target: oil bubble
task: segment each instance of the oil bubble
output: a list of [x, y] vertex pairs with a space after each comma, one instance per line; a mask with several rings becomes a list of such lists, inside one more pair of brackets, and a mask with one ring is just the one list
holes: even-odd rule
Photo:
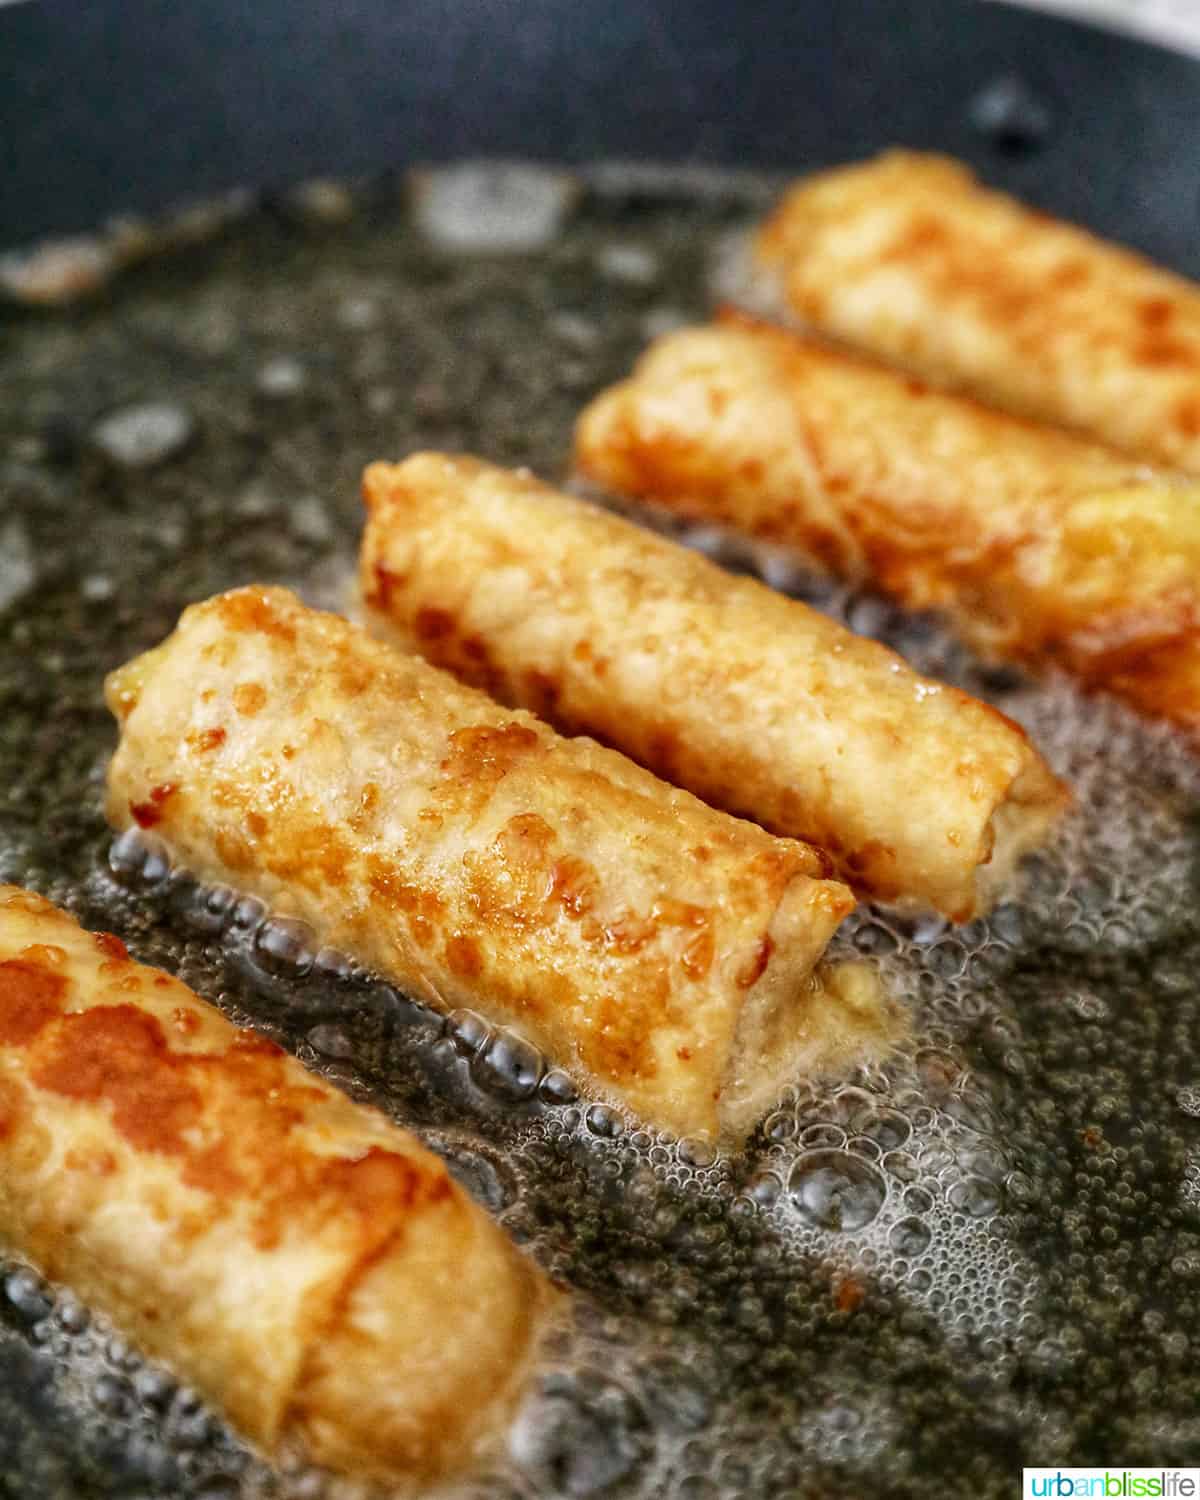
[[931, 1232], [922, 1219], [910, 1216], [896, 1222], [892, 1227], [889, 1236], [890, 1244], [897, 1254], [911, 1260], [920, 1256], [929, 1247], [932, 1237]]
[[42, 1282], [33, 1272], [21, 1269], [9, 1274], [3, 1284], [4, 1293], [9, 1303], [22, 1320], [31, 1325], [45, 1318], [52, 1311], [53, 1303]]
[[614, 1139], [623, 1133], [623, 1123], [618, 1113], [606, 1105], [595, 1104], [588, 1109], [585, 1119], [588, 1130], [594, 1135], [603, 1138]]
[[207, 934], [218, 934], [224, 931], [231, 921], [238, 900], [237, 893], [228, 885], [219, 884], [200, 888], [196, 891], [196, 897], [184, 918], [192, 929]]
[[794, 1117], [790, 1112], [778, 1111], [767, 1117], [762, 1126], [762, 1131], [767, 1140], [777, 1142], [783, 1142], [789, 1139], [796, 1133], [796, 1122]]
[[882, 1168], [901, 1182], [913, 1182], [920, 1174], [921, 1169], [913, 1155], [906, 1151], [893, 1151], [886, 1154], [881, 1161]]
[[262, 922], [254, 937], [254, 954], [256, 959], [268, 973], [293, 978], [303, 978], [311, 971], [316, 955], [316, 937], [308, 923], [295, 919], [272, 916]]
[[98, 1408], [108, 1416], [115, 1416], [125, 1414], [133, 1404], [133, 1391], [128, 1381], [110, 1374], [101, 1374], [97, 1379], [93, 1388], [92, 1396]]
[[872, 1140], [886, 1153], [905, 1145], [912, 1132], [911, 1124], [905, 1116], [894, 1110], [883, 1108], [871, 1108], [858, 1123], [858, 1133]]
[[886, 1197], [886, 1184], [879, 1172], [860, 1158], [843, 1151], [818, 1150], [803, 1154], [794, 1165], [788, 1181], [789, 1193], [802, 1218], [814, 1227], [841, 1232], [853, 1232], [866, 1226], [876, 1217]]
[[161, 885], [171, 873], [171, 862], [165, 845], [156, 837], [135, 829], [129, 829], [113, 840], [109, 852], [109, 867], [116, 880], [129, 886], [147, 888]]
[[1193, 1084], [1178, 1088], [1176, 1094], [1176, 1102], [1179, 1108], [1184, 1114], [1195, 1117], [1200, 1117], [1200, 1085]]
[[586, 1375], [582, 1378], [556, 1377], [544, 1382], [540, 1396], [525, 1406], [511, 1434], [510, 1448], [519, 1466], [553, 1493], [584, 1498], [601, 1494], [632, 1475], [646, 1460], [651, 1444], [643, 1414], [629, 1395], [612, 1383]]
[[507, 1165], [486, 1155], [480, 1150], [456, 1143], [440, 1146], [440, 1152], [454, 1178], [479, 1202], [492, 1214], [498, 1214], [511, 1204], [517, 1195], [517, 1184]]
[[248, 935], [254, 933], [267, 916], [267, 905], [258, 898], [251, 896], [240, 896], [233, 909], [230, 927], [235, 932]]
[[472, 1057], [471, 1076], [482, 1089], [514, 1102], [526, 1100], [535, 1093], [545, 1068], [541, 1053], [521, 1036], [501, 1027], [480, 1044]]
[[847, 1151], [874, 1161], [879, 1160], [882, 1154], [879, 1144], [869, 1136], [863, 1135], [856, 1135], [849, 1138], [845, 1144]]
[[779, 1176], [773, 1172], [765, 1171], [755, 1175], [746, 1183], [744, 1191], [751, 1202], [760, 1207], [770, 1209], [778, 1201], [783, 1189], [783, 1184]]
[[979, 1177], [970, 1177], [951, 1185], [948, 1196], [953, 1206], [973, 1218], [988, 1218], [999, 1212], [1003, 1205], [1003, 1190], [999, 1184]]
[[716, 1158], [717, 1153], [711, 1141], [704, 1137], [683, 1138], [678, 1142], [677, 1151], [680, 1160], [685, 1164], [697, 1168], [705, 1168], [712, 1165]]
[[314, 961], [314, 971], [319, 975], [344, 983], [356, 976], [358, 966], [347, 954], [336, 948], [323, 945], [317, 952]]
[[90, 1325], [91, 1320], [90, 1311], [72, 1294], [66, 1291], [59, 1299], [55, 1309], [55, 1317], [60, 1326], [70, 1335], [76, 1336], [85, 1332]]
[[457, 1009], [446, 1015], [444, 1026], [445, 1035], [449, 1038], [456, 1053], [463, 1058], [471, 1059], [490, 1039], [491, 1029], [487, 1022], [475, 1012], [467, 1009]]
[[133, 1390], [138, 1400], [150, 1407], [161, 1409], [168, 1405], [176, 1390], [175, 1381], [165, 1372], [150, 1366], [145, 1366], [133, 1376]]
[[577, 1097], [577, 1091], [573, 1081], [568, 1074], [560, 1069], [550, 1069], [542, 1078], [538, 1088], [539, 1095], [545, 1103], [553, 1105], [564, 1105], [572, 1103]]

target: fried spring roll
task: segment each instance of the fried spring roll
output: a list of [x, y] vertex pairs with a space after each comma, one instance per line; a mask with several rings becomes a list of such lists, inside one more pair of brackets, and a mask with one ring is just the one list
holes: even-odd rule
[[361, 556], [361, 587], [373, 624], [505, 702], [536, 711], [565, 731], [590, 734], [716, 805], [828, 850], [840, 876], [866, 894], [967, 919], [986, 907], [1022, 852], [1040, 841], [1063, 804], [1063, 790], [1020, 729], [990, 707], [911, 671], [896, 654], [752, 580], [734, 577], [692, 551], [517, 473], [469, 459], [422, 453], [397, 466], [375, 463], [363, 477], [370, 515]]
[[542, 1276], [450, 1179], [444, 1165], [386, 1118], [347, 1099], [269, 1042], [233, 1025], [180, 982], [132, 960], [116, 937], [86, 931], [46, 900], [12, 886], [0, 886], [0, 1239], [109, 1315], [147, 1351], [170, 1362], [268, 1454], [297, 1441], [313, 1460], [359, 1476], [425, 1482], [469, 1463], [492, 1445], [523, 1383], [552, 1298]]
[[947, 158], [894, 151], [868, 162], [815, 175], [795, 185], [759, 232], [755, 246], [758, 264], [775, 277], [787, 309], [805, 325], [939, 383], [1021, 415], [1066, 426], [1152, 461], [1200, 472], [1200, 287], [1128, 251], [980, 186], [967, 168]]
[[611, 489], [796, 549], [832, 573], [873, 582], [907, 607], [945, 611], [978, 650], [1033, 665], [1050, 663], [1200, 736], [1200, 484], [1168, 472], [1149, 470], [1098, 445], [993, 412], [778, 330], [737, 320], [669, 335], [647, 351], [630, 379], [601, 395], [584, 413], [577, 428], [576, 461], [586, 476]]
[[673, 1132], [743, 1135], [796, 1072], [855, 1061], [882, 1045], [890, 1019], [872, 975], [856, 965], [820, 966], [825, 946], [854, 900], [817, 852], [719, 813], [592, 741], [563, 739], [528, 714], [509, 712], [421, 660], [395, 650], [336, 616], [310, 611], [284, 589], [239, 590], [188, 609], [169, 640], [110, 677], [107, 694], [123, 730], [109, 778], [108, 814], [114, 826], [152, 825], [197, 877], [235, 884], [312, 923], [319, 935], [443, 1010], [467, 1005], [509, 1024], [596, 1089]]

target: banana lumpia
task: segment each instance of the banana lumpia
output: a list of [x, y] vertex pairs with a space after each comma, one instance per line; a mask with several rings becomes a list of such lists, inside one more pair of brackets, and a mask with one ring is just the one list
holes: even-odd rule
[[805, 326], [946, 386], [1024, 416], [1065, 426], [1149, 460], [1200, 472], [1200, 286], [1157, 267], [1141, 256], [981, 186], [967, 168], [948, 158], [894, 150], [868, 162], [813, 175], [790, 190], [755, 238], [756, 261], [777, 283], [785, 307]]
[[269, 1455], [296, 1444], [314, 1461], [357, 1476], [424, 1482], [469, 1464], [495, 1443], [524, 1381], [553, 1297], [543, 1277], [451, 1180], [443, 1163], [383, 1116], [346, 1098], [265, 1039], [236, 1027], [177, 979], [133, 961], [117, 937], [85, 931], [70, 916], [31, 892], [0, 885], [0, 1240], [110, 1316], [149, 1353], [166, 1359]]
[[400, 465], [373, 464], [363, 476], [369, 518], [361, 554], [360, 587], [373, 625], [510, 705], [532, 709], [565, 732], [591, 735], [715, 805], [828, 851], [839, 876], [865, 894], [967, 920], [988, 906], [1022, 852], [1040, 842], [1064, 801], [1064, 791], [1018, 726], [964, 693], [916, 674], [894, 653], [750, 579], [736, 578], [691, 550], [515, 472], [468, 458], [419, 453]]
[[737, 319], [668, 335], [644, 354], [630, 379], [602, 394], [584, 413], [577, 428], [576, 461], [588, 478], [613, 490], [795, 549], [829, 572], [874, 583], [907, 607], [945, 612], [982, 653], [1032, 664], [1059, 664], [1081, 680], [1200, 736], [1200, 483], [1174, 473], [1148, 469], [1098, 445], [997, 413], [780, 330]]
[[152, 826], [197, 878], [230, 883], [313, 925], [319, 936], [443, 1010], [466, 1005], [508, 1024], [595, 1089], [672, 1132], [744, 1135], [787, 1080], [801, 1071], [857, 1061], [883, 1044], [891, 1018], [873, 975], [855, 964], [821, 965], [826, 944], [854, 901], [818, 852], [717, 812], [590, 740], [561, 738], [529, 714], [510, 712], [420, 659], [385, 645], [339, 617], [311, 610], [280, 588], [249, 588], [189, 608], [167, 641], [109, 677], [108, 697], [123, 730], [109, 777], [108, 816], [115, 827]]

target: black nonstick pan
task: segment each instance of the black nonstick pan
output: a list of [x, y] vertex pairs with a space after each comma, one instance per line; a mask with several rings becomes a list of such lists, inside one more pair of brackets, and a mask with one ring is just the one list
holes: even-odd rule
[[[186, 602], [249, 579], [282, 580], [325, 607], [341, 607], [361, 521], [356, 482], [364, 462], [423, 446], [465, 449], [565, 478], [574, 413], [654, 335], [711, 307], [713, 266], [789, 174], [896, 144], [952, 151], [1021, 196], [1200, 276], [1200, 65], [1131, 40], [998, 5], [888, 0], [811, 4], [330, 3], [51, 5], [0, 6], [0, 251], [0, 380], [0, 876], [42, 891], [413, 1128], [572, 1294], [576, 1326], [539, 1379], [503, 1458], [455, 1492], [495, 1500], [567, 1495], [674, 1500], [1018, 1492], [1021, 1465], [1200, 1465], [1200, 969], [1198, 764], [1167, 734], [1065, 686], [982, 667], [930, 622], [803, 580], [804, 595], [1019, 718], [1076, 790], [1080, 810], [1009, 903], [963, 930], [862, 910], [838, 941], [873, 958], [913, 1016], [913, 1040], [890, 1065], [825, 1088], [798, 1082], [736, 1157], [656, 1137], [589, 1100], [503, 1074], [476, 1031], [396, 1019], [367, 980], [297, 973], [266, 959], [255, 929], [218, 923], [188, 875], [109, 844], [100, 799], [114, 735], [99, 692], [105, 671], [165, 635]], [[71, 1297], [12, 1259], [0, 1262], [0, 1496], [317, 1498], [347, 1493], [316, 1472], [270, 1470], [199, 1398]], [[737, 568], [755, 563], [718, 538], [695, 537]]]

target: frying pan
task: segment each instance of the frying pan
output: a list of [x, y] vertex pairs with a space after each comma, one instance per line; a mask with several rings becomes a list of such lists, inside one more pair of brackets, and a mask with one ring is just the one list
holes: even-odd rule
[[[186, 880], [151, 893], [113, 885], [97, 790], [111, 736], [97, 696], [103, 670], [164, 634], [187, 598], [260, 574], [321, 588], [323, 557], [351, 547], [358, 524], [354, 473], [365, 459], [435, 441], [562, 471], [571, 416], [593, 388], [619, 374], [655, 316], [703, 312], [697, 244], [743, 222], [765, 202], [772, 177], [607, 178], [586, 171], [578, 225], [536, 274], [553, 307], [528, 290], [526, 263], [483, 258], [451, 273], [407, 232], [390, 179], [409, 165], [484, 156], [583, 164], [621, 159], [790, 172], [900, 143], [951, 151], [1027, 199], [1200, 275], [1200, 65], [1118, 36], [1004, 7], [939, 0], [580, 7], [562, 0], [165, 6], [145, 0], [67, 7], [35, 2], [0, 9], [0, 247], [250, 184], [276, 192], [246, 231], [134, 271], [99, 301], [49, 316], [0, 312], [0, 648], [0, 875], [34, 884], [305, 1053], [306, 1060], [398, 1110], [579, 1296], [580, 1345], [542, 1391], [513, 1466], [481, 1479], [473, 1495], [728, 1496], [1013, 1493], [1020, 1463], [1200, 1463], [1195, 1363], [1200, 1344], [1200, 1010], [1195, 767], [1165, 739], [1117, 712], [981, 669], [935, 634], [863, 600], [821, 600], [1025, 719], [1075, 780], [1092, 820], [1019, 903], [958, 938], [863, 914], [847, 939], [880, 959], [933, 1015], [905, 1074], [819, 1097], [798, 1092], [738, 1161], [667, 1161], [563, 1111], [501, 1108], [445, 1038], [419, 1038], [398, 1062], [343, 997], [309, 993], [188, 929]], [[73, 1303], [9, 1264], [0, 1273], [0, 1494], [25, 1497], [317, 1494], [312, 1476], [271, 1477], [195, 1399]], [[114, 465], [87, 436], [106, 409], [167, 391], [194, 427], [177, 460], [154, 469]], [[362, 225], [310, 232], [280, 208], [287, 184], [317, 174], [354, 178]], [[795, 1165], [851, 1137], [862, 1153], [833, 1225]], [[596, 278], [605, 245], [652, 241], [672, 295]], [[883, 1274], [905, 1258], [921, 1271], [920, 1195], [944, 1191], [947, 1254], [921, 1282]], [[285, 344], [301, 356], [289, 407], [260, 374]], [[850, 1234], [855, 1212], [888, 1232]]]
[[[1000, 184], [1134, 243], [1181, 269], [1196, 270], [1200, 184], [1196, 140], [1198, 63], [1119, 36], [1000, 5], [939, 0], [840, 0], [836, 3], [719, 6], [698, 0], [584, 8], [564, 0], [435, 0], [179, 5], [133, 0], [64, 6], [31, 1], [0, 12], [0, 143], [0, 244], [96, 225], [107, 215], [249, 184], [272, 184], [320, 173], [353, 173], [481, 154], [576, 162], [616, 158], [694, 161], [787, 169], [855, 157], [894, 142], [950, 151], [976, 163]], [[980, 128], [980, 93], [1005, 78], [1023, 82], [1035, 103], [1024, 102]]]

